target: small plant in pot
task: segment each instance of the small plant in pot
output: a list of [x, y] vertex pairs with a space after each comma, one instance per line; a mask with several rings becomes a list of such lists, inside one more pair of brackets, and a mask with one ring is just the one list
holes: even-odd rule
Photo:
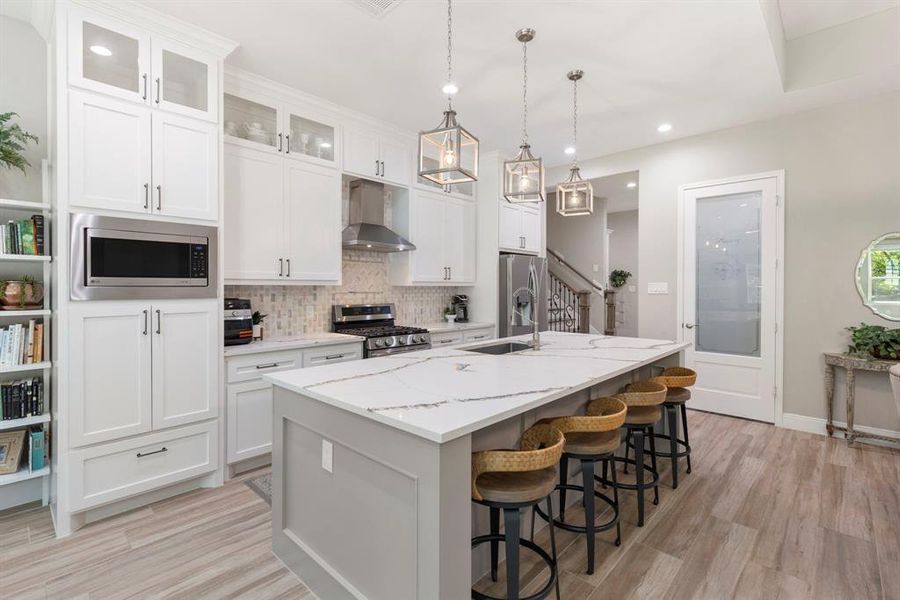
[[624, 270], [616, 269], [611, 272], [609, 276], [610, 285], [614, 288], [618, 289], [625, 285], [630, 277], [633, 276], [631, 272]]
[[4, 310], [31, 310], [41, 308], [44, 295], [44, 291], [43, 284], [38, 282], [31, 276], [24, 276], [18, 280], [6, 280], [0, 281], [0, 306]]
[[252, 321], [252, 335], [253, 339], [263, 340], [263, 330], [262, 325], [265, 319], [269, 315], [264, 314], [259, 311], [253, 312], [251, 317]]
[[861, 324], [857, 327], [848, 327], [847, 329], [851, 334], [851, 340], [848, 350], [849, 354], [865, 358], [873, 358], [889, 360], [900, 360], [900, 329], [888, 329], [884, 326]]
[[448, 306], [444, 310], [444, 317], [448, 323], [453, 324], [456, 318], [456, 314], [453, 308]]

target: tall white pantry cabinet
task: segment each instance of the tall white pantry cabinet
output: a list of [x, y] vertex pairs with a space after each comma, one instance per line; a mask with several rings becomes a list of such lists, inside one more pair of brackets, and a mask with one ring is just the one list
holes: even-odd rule
[[[223, 60], [237, 44], [138, 5], [107, 0], [62, 0], [48, 4], [50, 63], [53, 75], [50, 98], [53, 244], [53, 312], [54, 397], [50, 504], [58, 537], [62, 538], [85, 523], [200, 486], [214, 486], [222, 484], [223, 397], [222, 318], [222, 110]], [[220, 228], [216, 297], [194, 300], [75, 301], [70, 298], [69, 233], [71, 214], [88, 213], [165, 222], [194, 223]]]

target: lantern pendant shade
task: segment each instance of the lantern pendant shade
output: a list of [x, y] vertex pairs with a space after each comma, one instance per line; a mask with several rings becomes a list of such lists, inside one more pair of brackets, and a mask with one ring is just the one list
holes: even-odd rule
[[504, 173], [503, 194], [506, 200], [511, 203], [534, 203], [544, 201], [545, 176], [542, 159], [533, 157], [528, 144], [524, 143], [515, 159], [504, 162]]
[[418, 154], [418, 175], [440, 185], [453, 185], [477, 180], [479, 156], [479, 140], [456, 122], [456, 112], [448, 109], [444, 114], [444, 121], [434, 130], [420, 132]]
[[581, 178], [579, 168], [574, 166], [567, 181], [557, 184], [557, 212], [564, 216], [579, 216], [593, 214], [593, 191], [591, 183]]

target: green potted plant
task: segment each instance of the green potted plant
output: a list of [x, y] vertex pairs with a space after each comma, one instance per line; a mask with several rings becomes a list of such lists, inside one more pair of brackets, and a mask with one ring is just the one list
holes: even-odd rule
[[27, 174], [26, 168], [31, 166], [22, 154], [30, 142], [38, 143], [38, 137], [22, 129], [19, 125], [10, 122], [13, 117], [18, 117], [17, 113], [12, 112], [0, 113], [0, 164], [9, 169], [16, 168]]
[[854, 326], [846, 328], [851, 334], [851, 340], [848, 350], [849, 354], [866, 358], [873, 358], [891, 360], [900, 360], [900, 329], [888, 329], [884, 326], [861, 323], [858, 327]]
[[43, 284], [38, 282], [31, 276], [26, 275], [17, 280], [0, 280], [0, 307], [4, 310], [28, 310], [41, 308], [44, 294]]
[[449, 324], [453, 324], [455, 322], [456, 316], [454, 309], [449, 306], [444, 309], [444, 317]]
[[609, 281], [611, 286], [616, 289], [620, 288], [625, 285], [632, 275], [633, 274], [625, 270], [617, 269], [611, 272], [609, 276]]
[[259, 311], [253, 312], [251, 317], [252, 321], [252, 335], [253, 339], [263, 340], [263, 330], [262, 325], [265, 319], [269, 315], [264, 314]]

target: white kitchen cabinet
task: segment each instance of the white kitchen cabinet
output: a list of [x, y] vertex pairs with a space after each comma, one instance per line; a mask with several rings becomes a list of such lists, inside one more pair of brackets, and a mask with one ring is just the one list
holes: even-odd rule
[[283, 220], [284, 193], [283, 158], [271, 152], [243, 147], [228, 142], [224, 147], [224, 192], [226, 237], [224, 274], [226, 281], [278, 279], [278, 259], [282, 258], [285, 241]]
[[285, 137], [283, 144], [285, 156], [296, 160], [307, 161], [334, 168], [340, 163], [338, 159], [341, 155], [341, 144], [338, 125], [329, 117], [317, 114], [302, 107], [288, 106], [284, 111], [284, 122], [281, 129]]
[[69, 432], [73, 448], [111, 440], [194, 421], [215, 417], [217, 413], [218, 345], [218, 303], [215, 299], [214, 300], [160, 301], [156, 303], [119, 302], [75, 303], [70, 309], [69, 352], [73, 382], [71, 386]]
[[287, 160], [279, 154], [229, 144], [225, 144], [225, 215], [227, 243], [225, 249], [225, 280], [229, 282], [340, 284], [341, 279], [342, 254], [341, 241], [341, 175], [339, 171], [304, 162]]
[[150, 211], [151, 161], [151, 112], [149, 108], [121, 100], [71, 90], [69, 97], [69, 179], [70, 201], [73, 205], [95, 208], [145, 213]]
[[406, 141], [368, 129], [351, 126], [344, 126], [344, 149], [343, 170], [370, 179], [382, 179], [388, 182], [406, 186], [411, 183], [413, 162], [412, 144]]
[[212, 418], [218, 415], [218, 337], [219, 304], [217, 300], [161, 301], [153, 304], [154, 325], [152, 339], [153, 429], [161, 429]]
[[495, 338], [493, 325], [492, 327], [476, 329], [468, 329], [464, 330], [464, 341], [467, 343], [471, 342], [472, 343], [493, 339]]
[[341, 279], [342, 260], [341, 245], [341, 233], [342, 229], [341, 174], [335, 170], [298, 162], [290, 161], [284, 163], [284, 221], [287, 246], [283, 254], [286, 258], [285, 278], [298, 281], [338, 283]]
[[305, 368], [328, 364], [358, 360], [362, 358], [362, 343], [356, 342], [325, 347], [317, 347], [303, 350], [303, 367]]
[[94, 15], [74, 7], [69, 10], [68, 25], [68, 84], [124, 99], [146, 104], [149, 98], [151, 51], [150, 35], [138, 28], [119, 20], [100, 15]]
[[218, 75], [217, 58], [208, 53], [173, 40], [154, 36], [151, 40], [152, 57], [151, 70], [153, 81], [151, 102], [157, 107], [172, 112], [213, 122], [218, 122]]
[[540, 206], [525, 204], [511, 204], [502, 199], [499, 204], [499, 245], [501, 251], [529, 254], [539, 254], [543, 251], [542, 218], [543, 212]]
[[153, 156], [152, 161], [153, 184], [151, 209], [154, 214], [168, 216], [210, 220], [216, 220], [218, 216], [218, 129], [216, 124], [155, 111], [152, 117]]
[[491, 327], [486, 327], [471, 329], [461, 327], [452, 331], [439, 332], [431, 334], [432, 348], [451, 347], [467, 343], [476, 343], [482, 341], [487, 341], [494, 338], [494, 329], [492, 325]]
[[70, 446], [77, 447], [151, 431], [151, 361], [150, 305], [131, 303], [74, 303], [70, 311], [68, 355], [72, 377], [69, 389], [69, 415], [68, 422]]
[[391, 255], [389, 269], [392, 281], [396, 285], [445, 285], [473, 283], [475, 278], [476, 207], [473, 202], [459, 199], [437, 191], [418, 189], [412, 191], [411, 198], [400, 196], [394, 199], [393, 225], [395, 230], [409, 239], [416, 245], [416, 250]]
[[224, 112], [223, 123], [225, 140], [229, 143], [274, 153], [283, 152], [284, 137], [279, 137], [283, 108], [278, 100], [266, 95], [250, 90], [240, 90], [230, 90], [224, 94], [223, 101]]

